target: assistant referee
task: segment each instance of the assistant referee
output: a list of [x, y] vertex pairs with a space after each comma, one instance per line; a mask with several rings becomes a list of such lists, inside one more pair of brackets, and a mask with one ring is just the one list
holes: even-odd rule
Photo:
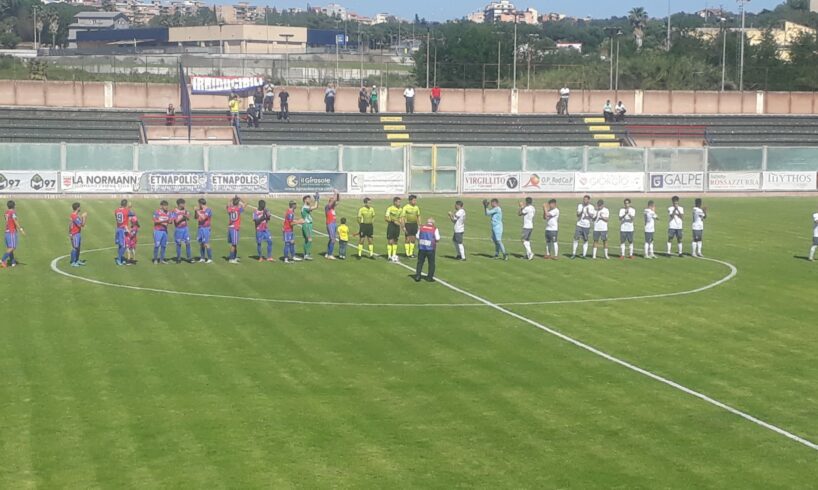
[[374, 242], [373, 244], [374, 231], [375, 210], [371, 205], [371, 199], [367, 197], [363, 199], [364, 206], [359, 209], [357, 217], [359, 225], [358, 257], [362, 257], [364, 241], [367, 241], [368, 245], [369, 257], [374, 259]]
[[385, 220], [387, 224], [387, 259], [397, 259], [397, 243], [400, 237], [402, 227], [401, 225], [402, 221], [401, 197], [395, 197], [391, 206], [387, 208], [385, 215]]

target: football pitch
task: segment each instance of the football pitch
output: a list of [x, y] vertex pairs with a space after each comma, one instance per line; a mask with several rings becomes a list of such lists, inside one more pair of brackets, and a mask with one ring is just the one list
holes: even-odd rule
[[[438, 252], [437, 283], [414, 283], [410, 269], [378, 259], [323, 260], [293, 264], [255, 262], [256, 248], [251, 219], [245, 213], [238, 265], [227, 264], [225, 199], [209, 198], [214, 214], [214, 263], [153, 265], [150, 217], [159, 200], [136, 199], [133, 206], [142, 223], [137, 266], [115, 267], [113, 211], [118, 200], [81, 200], [89, 222], [83, 234], [85, 268], [69, 268], [68, 218], [72, 200], [17, 200], [17, 214], [26, 232], [16, 253], [20, 266], [0, 271], [0, 488], [121, 488], [144, 487], [228, 488], [349, 487], [386, 488], [811, 488], [818, 473], [818, 328], [818, 265], [808, 262], [815, 198], [708, 198], [703, 260], [690, 257], [690, 199], [685, 199], [685, 257], [664, 257], [669, 196], [658, 196], [657, 260], [641, 259], [643, 197], [637, 198], [637, 259], [619, 260], [618, 223], [611, 226], [610, 260], [569, 260], [577, 198], [560, 200], [560, 261], [545, 260], [540, 197], [533, 241], [537, 260], [524, 261], [516, 199], [503, 199], [506, 247], [514, 256], [507, 262], [494, 260], [489, 222], [478, 199], [466, 199], [466, 262], [453, 260], [452, 227], [446, 216], [455, 199], [420, 198], [422, 215], [436, 217], [443, 236]], [[376, 253], [385, 254], [385, 200], [376, 200]], [[361, 201], [343, 199], [337, 211], [357, 231], [355, 217]], [[280, 221], [273, 221], [274, 252], [282, 255]], [[282, 216], [286, 200], [267, 201], [274, 215]], [[326, 249], [326, 237], [316, 236], [314, 254]], [[614, 216], [622, 203], [619, 197], [606, 199]], [[323, 213], [316, 209], [316, 230], [324, 230]], [[297, 230], [297, 252], [304, 244]]]

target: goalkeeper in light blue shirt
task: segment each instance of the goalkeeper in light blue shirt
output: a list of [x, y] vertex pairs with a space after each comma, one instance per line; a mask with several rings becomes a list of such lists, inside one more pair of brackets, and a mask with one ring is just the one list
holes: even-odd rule
[[492, 240], [495, 245], [495, 259], [501, 259], [508, 261], [508, 255], [502, 242], [503, 236], [503, 219], [502, 210], [499, 205], [499, 201], [495, 198], [490, 201], [484, 199], [483, 203], [485, 214], [491, 218], [492, 236]]

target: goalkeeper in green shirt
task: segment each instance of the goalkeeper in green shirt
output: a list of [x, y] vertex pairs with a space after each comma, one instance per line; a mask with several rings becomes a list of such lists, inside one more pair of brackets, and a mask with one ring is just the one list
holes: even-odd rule
[[302, 234], [305, 240], [304, 247], [304, 260], [312, 260], [311, 250], [312, 252], [313, 230], [313, 222], [312, 211], [318, 208], [319, 195], [316, 192], [315, 196], [304, 196], [302, 200], [303, 204], [301, 210], [301, 217], [303, 221], [302, 228]]

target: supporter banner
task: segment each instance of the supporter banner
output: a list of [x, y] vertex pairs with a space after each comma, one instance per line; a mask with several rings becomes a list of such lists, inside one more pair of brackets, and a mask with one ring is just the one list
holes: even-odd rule
[[54, 193], [58, 192], [59, 177], [58, 172], [9, 171], [0, 172], [0, 194], [5, 193]]
[[137, 192], [140, 187], [140, 173], [124, 171], [118, 172], [83, 171], [79, 172], [60, 172], [60, 184], [62, 192], [71, 193], [130, 193]]
[[585, 173], [577, 172], [575, 176], [575, 185], [574, 190], [580, 192], [607, 192], [644, 191], [645, 175], [643, 172], [591, 172]]
[[197, 95], [228, 95], [234, 93], [245, 96], [249, 95], [255, 92], [257, 88], [262, 87], [265, 80], [261, 77], [225, 77], [203, 76], [191, 76], [190, 79], [192, 94]]
[[206, 173], [202, 172], [150, 172], [143, 175], [141, 191], [147, 193], [204, 193], [207, 189], [208, 177]]
[[652, 172], [649, 177], [650, 189], [651, 192], [699, 191], [704, 191], [705, 174], [702, 172]]
[[208, 191], [216, 193], [265, 193], [269, 192], [269, 173], [265, 172], [226, 172], [224, 173], [210, 173], [209, 178]]
[[753, 190], [759, 190], [761, 185], [761, 174], [758, 172], [709, 172], [709, 185], [708, 189], [711, 191], [730, 191]]
[[464, 172], [463, 177], [463, 192], [512, 192], [520, 190], [520, 172]]
[[270, 176], [270, 191], [274, 193], [296, 193], [331, 192], [334, 190], [345, 193], [348, 185], [346, 173], [272, 173]]
[[762, 190], [778, 190], [787, 191], [808, 190], [812, 191], [816, 190], [817, 181], [816, 178], [816, 172], [764, 172], [763, 177]]
[[405, 172], [357, 172], [348, 174], [348, 192], [355, 194], [401, 194], [405, 192], [406, 188], [406, 183]]
[[522, 181], [521, 191], [530, 192], [573, 192], [575, 184], [575, 172], [547, 172], [533, 173], [529, 172], [521, 174], [525, 177]]

